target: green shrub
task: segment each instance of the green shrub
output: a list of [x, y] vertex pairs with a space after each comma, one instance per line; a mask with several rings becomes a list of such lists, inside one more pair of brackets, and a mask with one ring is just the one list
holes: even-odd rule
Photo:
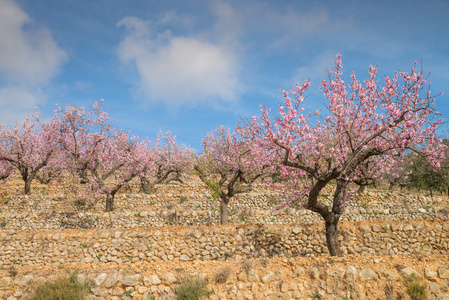
[[175, 292], [178, 300], [196, 300], [200, 299], [205, 296], [213, 294], [213, 291], [207, 290], [207, 284], [206, 280], [196, 277], [189, 276], [185, 276], [181, 278], [181, 283], [176, 287]]
[[428, 299], [426, 289], [426, 285], [425, 283], [421, 283], [416, 281], [413, 281], [408, 284], [407, 290], [412, 300], [426, 300]]
[[80, 300], [85, 298], [85, 297], [90, 291], [91, 286], [89, 282], [79, 282], [77, 278], [78, 270], [71, 272], [68, 271], [68, 277], [59, 277], [56, 281], [52, 282], [46, 282], [39, 286], [36, 289], [32, 299], [35, 300]]

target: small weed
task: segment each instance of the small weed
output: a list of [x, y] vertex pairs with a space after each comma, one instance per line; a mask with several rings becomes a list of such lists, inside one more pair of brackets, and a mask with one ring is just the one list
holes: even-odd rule
[[176, 272], [180, 273], [181, 272], [183, 271], [183, 268], [176, 268], [176, 270], [175, 268]]
[[218, 271], [215, 275], [214, 279], [217, 284], [227, 283], [226, 282], [232, 272], [232, 269], [229, 267], [224, 267]]
[[132, 257], [128, 256], [125, 257], [129, 260], [132, 260]]
[[183, 197], [182, 195], [179, 201], [180, 205], [181, 204], [188, 200], [188, 198], [187, 197], [183, 195]]
[[103, 255], [99, 254], [95, 257], [99, 260], [100, 260], [102, 256]]
[[151, 295], [148, 295], [148, 300], [155, 300], [156, 299], [154, 295], [153, 294], [149, 294]]
[[[394, 294], [394, 287], [393, 285], [389, 283], [390, 284], [385, 285], [384, 289], [385, 297], [386, 295], [386, 300], [393, 300], [395, 299]], [[391, 279], [390, 280], [391, 282]]]
[[253, 267], [253, 262], [251, 261], [245, 260], [242, 265], [242, 270], [246, 272], [247, 274]]
[[130, 297], [133, 292], [134, 291], [130, 289], [130, 290], [125, 291], [123, 294], [124, 296], [129, 297]]
[[315, 300], [321, 300], [322, 298], [322, 296], [318, 293], [320, 292], [316, 291], [315, 292], [313, 295], [312, 299]]
[[84, 199], [77, 199], [73, 201], [73, 204], [77, 207], [84, 207], [86, 204], [86, 200]]
[[151, 248], [149, 247], [144, 251], [150, 252], [151, 250]]
[[269, 264], [269, 260], [267, 259], [262, 259], [262, 261], [261, 262], [264, 267], [265, 267]]
[[386, 233], [388, 232], [388, 227], [386, 224], [383, 228], [383, 232]]
[[18, 272], [14, 267], [11, 267], [9, 270], [9, 274], [14, 277], [17, 276]]
[[84, 248], [87, 247], [87, 244], [83, 243], [80, 243], [80, 246]]
[[207, 290], [207, 282], [199, 277], [185, 276], [181, 278], [181, 283], [175, 288], [175, 292], [178, 300], [198, 300], [205, 296], [213, 294], [213, 291]]
[[13, 262], [14, 265], [18, 264], [17, 263], [17, 259], [14, 259]]
[[362, 203], [362, 207], [365, 209], [368, 209], [369, 207], [368, 203], [367, 202], [363, 202], [365, 203]]
[[5, 228], [8, 222], [6, 220], [2, 220], [0, 224], [0, 227]]
[[240, 221], [246, 224], [249, 223], [249, 217], [244, 215], [240, 215]]

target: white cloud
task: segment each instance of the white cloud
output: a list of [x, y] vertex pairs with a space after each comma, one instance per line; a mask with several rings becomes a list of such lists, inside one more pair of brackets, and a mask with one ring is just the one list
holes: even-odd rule
[[13, 80], [19, 82], [23, 82], [35, 84], [40, 84], [47, 83], [49, 79], [57, 73], [60, 66], [66, 59], [66, 54], [56, 43], [52, 38], [50, 31], [46, 28], [34, 26], [27, 14], [18, 7], [13, 1], [7, 0], [0, 0], [0, 73], [3, 78], [8, 78], [9, 81]]
[[168, 30], [157, 32], [155, 28], [157, 24], [134, 17], [126, 17], [116, 25], [126, 27], [127, 35], [118, 47], [118, 55], [122, 62], [134, 64], [139, 73], [141, 81], [138, 88], [146, 97], [148, 102], [164, 101], [168, 106], [194, 106], [201, 103], [214, 104], [210, 102], [217, 100], [228, 103], [234, 102], [239, 91], [239, 83], [237, 71], [238, 65], [235, 53], [225, 45], [204, 40], [198, 37], [173, 36], [172, 32]]
[[45, 98], [41, 92], [41, 88], [48, 84], [51, 78], [57, 74], [61, 65], [66, 61], [67, 57], [65, 53], [57, 44], [53, 39], [48, 28], [34, 24], [31, 18], [12, 0], [0, 0], [0, 106], [1, 108], [0, 117], [3, 121], [7, 119], [17, 119], [23, 115], [23, 111], [31, 112], [34, 106], [41, 103]]
[[21, 87], [6, 87], [0, 89], [0, 123], [12, 124], [16, 121], [22, 121], [26, 115], [33, 113], [33, 108], [37, 106], [41, 103], [45, 101], [45, 97], [42, 92], [38, 89], [34, 89], [28, 91]]

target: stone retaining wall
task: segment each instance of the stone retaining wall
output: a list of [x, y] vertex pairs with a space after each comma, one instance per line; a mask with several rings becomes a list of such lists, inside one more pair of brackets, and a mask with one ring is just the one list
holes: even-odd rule
[[[4, 267], [32, 265], [65, 264], [77, 265], [82, 264], [103, 264], [108, 263], [123, 264], [139, 262], [210, 260], [239, 260], [251, 258], [287, 257], [304, 256], [328, 256], [325, 240], [324, 223], [311, 224], [222, 226], [212, 227], [173, 227], [159, 228], [155, 227], [132, 229], [76, 230], [46, 231], [0, 231], [0, 266]], [[345, 254], [368, 255], [385, 255], [396, 254], [400, 255], [419, 254], [449, 254], [449, 221], [442, 222], [408, 221], [373, 221], [371, 222], [340, 222], [340, 234], [341, 248]]]
[[[339, 299], [400, 299], [408, 299], [407, 288], [413, 281], [422, 285], [430, 299], [449, 300], [449, 267], [446, 257], [440, 256], [429, 258], [416, 257], [410, 258], [404, 263], [402, 257], [386, 257], [360, 258], [350, 257], [348, 261], [344, 259], [318, 258], [311, 258], [251, 260], [243, 262], [195, 262], [161, 263], [155, 264], [143, 263], [132, 268], [124, 266], [107, 267], [94, 269], [88, 268], [80, 270], [78, 277], [80, 281], [89, 280], [92, 285], [92, 294], [88, 296], [88, 300], [117, 299], [176, 299], [174, 295], [181, 279], [186, 276], [190, 278], [199, 277], [209, 282], [207, 288], [214, 293], [205, 299], [211, 300], [238, 299]], [[15, 274], [0, 271], [0, 297], [7, 300], [30, 299], [36, 286], [48, 280], [54, 280], [60, 276], [67, 276], [64, 270], [54, 267], [44, 267], [39, 270], [35, 269], [17, 268]]]
[[[0, 208], [0, 229], [29, 230], [54, 230], [76, 228], [126, 228], [149, 227], [178, 226], [207, 226], [220, 224], [218, 202], [213, 200], [205, 187], [199, 184], [189, 183], [189, 185], [162, 185], [158, 187], [158, 192], [153, 194], [118, 194], [115, 202], [116, 208], [113, 212], [105, 213], [103, 203], [98, 203], [93, 207], [75, 205], [73, 201], [62, 194], [58, 194], [50, 196], [39, 194], [29, 196], [23, 195], [11, 195]], [[341, 217], [341, 221], [384, 220], [447, 220], [449, 215], [446, 197], [428, 197], [397, 192], [384, 192], [380, 194], [372, 193], [356, 196], [350, 199], [345, 212]], [[229, 224], [280, 224], [321, 222], [321, 217], [317, 214], [305, 209], [293, 209], [287, 214], [282, 210], [276, 210], [278, 204], [282, 202], [282, 197], [258, 185], [255, 192], [238, 195], [232, 199], [229, 208]]]

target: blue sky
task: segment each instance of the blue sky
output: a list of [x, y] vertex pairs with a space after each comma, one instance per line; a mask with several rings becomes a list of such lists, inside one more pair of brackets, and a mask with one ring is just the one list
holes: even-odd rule
[[280, 88], [286, 89], [308, 78], [312, 80], [311, 95], [307, 100], [312, 107], [320, 107], [326, 102], [319, 89], [319, 79], [326, 76], [325, 68], [331, 68], [336, 54], [341, 53], [346, 77], [354, 70], [360, 79], [366, 79], [369, 64], [379, 64], [380, 74], [392, 75], [398, 69], [408, 71], [415, 61], [423, 61], [424, 71], [431, 72], [432, 90], [435, 94], [444, 91], [445, 95], [437, 99], [437, 107], [445, 120], [449, 119], [449, 0], [407, 1], [348, 1], [213, 1], [191, 0], [184, 1], [120, 0], [0, 0], [0, 123], [13, 124], [15, 120], [21, 120], [37, 106], [45, 116], [51, 116], [57, 104], [64, 107], [67, 103], [88, 108], [93, 101], [105, 100], [104, 106], [119, 127], [131, 130], [134, 134], [154, 140], [158, 132], [170, 130], [180, 142], [198, 149], [205, 134], [219, 124], [232, 127], [243, 118], [259, 113], [259, 103], [274, 108], [282, 99]]

